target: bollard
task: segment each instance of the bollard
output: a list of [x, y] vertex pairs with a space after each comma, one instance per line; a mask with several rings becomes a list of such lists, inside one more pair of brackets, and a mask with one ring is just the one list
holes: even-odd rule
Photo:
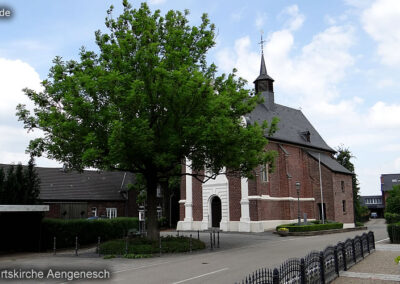
[[53, 254], [56, 255], [56, 238], [54, 235], [53, 242]]
[[199, 231], [198, 229], [197, 233], [198, 237], [197, 236], [198, 240], [200, 240]]
[[189, 248], [191, 254], [192, 252], [192, 234], [190, 234], [189, 244]]
[[76, 236], [75, 241], [75, 256], [78, 256], [78, 236]]
[[213, 246], [212, 237], [212, 233], [210, 230], [210, 250], [213, 250]]
[[159, 238], [159, 257], [161, 257], [162, 251], [161, 236]]
[[97, 245], [97, 251], [99, 257], [100, 255], [100, 247], [101, 239], [99, 235]]
[[213, 241], [214, 249], [216, 246], [215, 235], [215, 231], [213, 231]]
[[217, 233], [217, 248], [221, 247], [220, 246], [220, 245], [219, 242], [220, 244], [219, 232], [218, 230]]
[[128, 254], [129, 250], [128, 249], [128, 237], [125, 237], [125, 254]]

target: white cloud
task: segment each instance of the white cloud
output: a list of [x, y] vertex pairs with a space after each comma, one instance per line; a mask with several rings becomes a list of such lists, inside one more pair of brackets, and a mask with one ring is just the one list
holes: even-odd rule
[[381, 59], [381, 62], [386, 65], [393, 66], [400, 64], [400, 31], [398, 27], [400, 26], [400, 6], [398, 0], [376, 0], [371, 6], [363, 11], [361, 18], [364, 30], [377, 42], [378, 48], [377, 52]]
[[283, 16], [288, 18], [285, 23], [285, 27], [290, 30], [293, 31], [298, 30], [303, 24], [305, 20], [305, 16], [303, 14], [299, 13], [299, 9], [297, 5], [287, 6], [280, 14], [279, 17]]
[[266, 13], [263, 13], [257, 12], [257, 15], [255, 21], [255, 25], [257, 28], [257, 29], [261, 30], [263, 29], [267, 19], [267, 17]]
[[31, 66], [26, 63], [19, 60], [11, 60], [0, 58], [0, 106], [0, 113], [4, 114], [6, 113], [13, 117], [17, 103], [31, 104], [29, 99], [23, 94], [22, 89], [26, 87], [37, 90], [41, 89], [39, 76], [37, 73]]
[[[22, 103], [26, 104], [28, 108], [32, 108], [33, 104], [24, 94], [22, 89], [26, 87], [33, 89], [37, 91], [41, 90], [40, 79], [38, 73], [28, 64], [19, 60], [9, 60], [4, 58], [0, 58], [0, 134], [0, 163], [19, 163], [17, 162], [27, 163], [29, 156], [24, 153], [29, 143], [29, 140], [40, 135], [38, 131], [28, 134], [21, 123], [19, 123], [15, 114], [17, 104]], [[46, 161], [45, 164], [54, 164], [55, 162]]]
[[368, 119], [370, 123], [374, 126], [378, 128], [396, 128], [400, 127], [400, 104], [393, 104], [389, 105], [383, 102], [379, 101], [370, 108], [369, 112]]
[[166, 2], [166, 0], [149, 0], [149, 4], [153, 5], [157, 5], [162, 4]]

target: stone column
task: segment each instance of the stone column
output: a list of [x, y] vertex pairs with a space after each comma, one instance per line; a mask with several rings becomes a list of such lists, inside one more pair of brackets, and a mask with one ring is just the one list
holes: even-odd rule
[[240, 200], [241, 208], [241, 216], [239, 226], [239, 231], [242, 232], [250, 232], [250, 219], [249, 210], [248, 189], [248, 179], [242, 177], [241, 180], [241, 202]]

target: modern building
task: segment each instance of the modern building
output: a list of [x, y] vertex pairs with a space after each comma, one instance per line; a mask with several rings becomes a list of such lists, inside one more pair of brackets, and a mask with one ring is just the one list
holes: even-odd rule
[[372, 196], [361, 196], [360, 201], [361, 205], [363, 205], [367, 207], [369, 209], [371, 214], [375, 212], [378, 218], [383, 218], [384, 216], [384, 212], [385, 206], [382, 195], [374, 195]]
[[381, 188], [383, 200], [383, 203], [386, 204], [387, 197], [389, 196], [389, 192], [393, 189], [393, 186], [398, 185], [400, 185], [400, 174], [382, 174], [381, 177]]
[[[273, 84], [274, 80], [268, 75], [263, 54], [261, 60], [260, 74], [254, 83], [256, 92], [260, 92], [264, 99], [264, 103], [257, 105], [255, 109], [243, 118], [244, 124], [261, 123], [266, 120], [270, 122], [274, 116], [279, 118], [278, 131], [272, 136], [265, 136], [270, 141], [266, 150], [275, 150], [278, 154], [275, 163], [275, 169], [273, 173], [268, 172], [269, 165], [261, 165], [255, 169], [255, 179], [248, 179], [222, 174], [203, 183], [189, 175], [183, 175], [181, 183], [180, 220], [177, 226], [177, 230], [205, 230], [211, 227], [218, 227], [224, 231], [259, 232], [273, 228], [279, 224], [296, 222], [298, 217], [298, 204], [300, 204], [301, 218], [305, 212], [309, 220], [322, 218], [322, 206], [326, 219], [343, 222], [345, 227], [354, 227], [352, 180], [352, 173], [337, 162], [333, 157], [335, 151], [326, 143], [301, 110], [292, 108], [275, 103]], [[183, 167], [186, 173], [191, 173], [190, 161], [188, 159]]]

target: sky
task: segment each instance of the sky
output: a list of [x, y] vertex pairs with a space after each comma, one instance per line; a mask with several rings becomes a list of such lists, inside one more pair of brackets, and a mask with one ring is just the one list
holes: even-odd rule
[[[252, 83], [259, 73], [260, 61], [260, 37], [262, 33], [265, 40], [264, 51], [268, 73], [274, 79], [275, 99], [277, 103], [301, 109], [331, 148], [348, 147], [354, 156], [353, 161], [360, 185], [362, 195], [380, 194], [380, 175], [384, 173], [400, 173], [400, 28], [400, 0], [375, 0], [289, 1], [257, 0], [253, 1], [189, 0], [148, 0], [151, 10], [160, 9], [163, 14], [172, 9], [190, 11], [189, 20], [192, 25], [199, 25], [201, 15], [205, 12], [216, 26], [216, 45], [208, 54], [208, 63], [215, 63], [220, 73], [230, 73], [234, 67], [238, 70], [238, 74], [249, 82], [248, 88], [253, 88]], [[17, 103], [24, 103], [29, 107], [33, 106], [21, 90], [26, 87], [36, 90], [41, 90], [40, 82], [46, 78], [55, 56], [62, 56], [65, 60], [78, 59], [78, 53], [81, 46], [97, 51], [93, 35], [96, 30], [107, 31], [104, 22], [109, 5], [115, 5], [114, 16], [118, 15], [122, 9], [121, 1], [75, 0], [43, 0], [37, 1], [7, 0], [0, 4], [0, 9], [5, 6], [12, 10], [12, 18], [0, 18], [0, 163], [27, 163], [29, 157], [25, 153], [30, 139], [41, 136], [39, 132], [27, 133], [15, 115]], [[36, 160], [38, 166], [57, 167], [58, 163], [42, 157]], [[139, 7], [140, 1], [131, 1], [133, 7]]]

